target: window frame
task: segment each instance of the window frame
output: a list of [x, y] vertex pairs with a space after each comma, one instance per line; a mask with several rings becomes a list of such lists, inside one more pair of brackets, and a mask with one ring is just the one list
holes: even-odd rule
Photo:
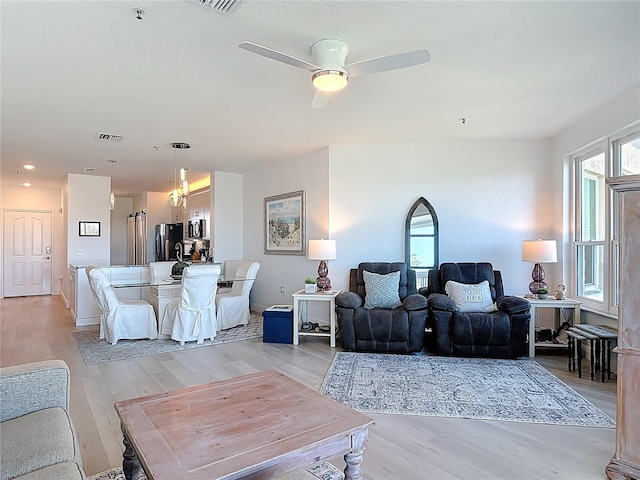
[[[573, 172], [572, 216], [571, 227], [573, 229], [571, 237], [571, 285], [569, 290], [573, 297], [582, 302], [582, 308], [607, 316], [617, 318], [618, 310], [618, 265], [619, 261], [618, 252], [618, 207], [614, 192], [606, 186], [600, 201], [604, 201], [604, 238], [596, 240], [583, 240], [584, 214], [583, 194], [585, 177], [582, 173], [581, 163], [598, 155], [604, 154], [604, 176], [600, 181], [604, 182], [607, 178], [622, 175], [620, 149], [621, 145], [640, 138], [640, 121], [608, 137], [588, 145], [570, 155], [570, 159]], [[603, 263], [602, 264], [603, 300], [601, 301], [578, 294], [582, 266], [580, 252], [586, 246], [602, 246]]]

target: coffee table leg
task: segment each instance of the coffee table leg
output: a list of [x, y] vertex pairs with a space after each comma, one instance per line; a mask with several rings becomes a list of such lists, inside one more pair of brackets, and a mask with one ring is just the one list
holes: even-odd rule
[[135, 452], [131, 445], [130, 441], [126, 433], [123, 428], [123, 443], [125, 448], [123, 454], [123, 458], [122, 467], [124, 475], [126, 480], [136, 480], [138, 479], [141, 468], [139, 461]]
[[346, 467], [344, 471], [345, 475], [345, 480], [362, 480], [363, 478], [361, 465], [363, 458], [363, 452], [366, 447], [368, 436], [368, 427], [364, 427], [364, 428], [356, 432], [352, 436], [352, 451], [344, 455], [344, 458], [346, 463]]

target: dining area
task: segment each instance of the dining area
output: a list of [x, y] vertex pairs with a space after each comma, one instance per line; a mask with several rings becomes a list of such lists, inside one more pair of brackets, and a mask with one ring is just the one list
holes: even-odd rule
[[114, 267], [105, 267], [91, 265], [84, 267], [90, 293], [98, 308], [99, 338], [114, 346], [120, 340], [159, 339], [170, 339], [182, 345], [188, 342], [202, 343], [206, 340], [213, 340], [217, 333], [241, 325], [247, 325], [250, 317], [249, 296], [260, 267], [258, 262], [240, 260], [221, 264], [205, 262], [186, 264], [178, 275], [173, 268], [176, 262], [152, 262], [139, 271], [127, 270], [114, 271]]

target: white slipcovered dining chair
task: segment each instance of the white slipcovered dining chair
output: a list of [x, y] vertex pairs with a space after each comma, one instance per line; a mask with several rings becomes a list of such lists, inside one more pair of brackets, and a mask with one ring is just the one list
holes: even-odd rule
[[101, 272], [97, 273], [92, 276], [91, 273], [92, 270], [97, 270], [98, 266], [89, 266], [85, 268], [86, 275], [89, 283], [90, 290], [97, 304], [101, 312], [99, 330], [99, 339], [105, 339], [104, 330], [104, 326], [107, 313], [106, 305], [102, 291], [98, 286], [98, 278], [105, 273]]
[[234, 281], [230, 292], [219, 294], [216, 298], [218, 329], [223, 330], [240, 325], [247, 325], [250, 317], [249, 297], [255, 279], [260, 268], [260, 263], [256, 262], [246, 261], [241, 263], [234, 276], [245, 280], [238, 280]]
[[[245, 261], [241, 260], [224, 260], [222, 264], [222, 274], [226, 280], [234, 278], [236, 274], [238, 267]], [[223, 286], [219, 285], [217, 294], [227, 293], [231, 291], [231, 287], [232, 283], [226, 281]]]
[[171, 272], [173, 265], [177, 262], [173, 261], [164, 261], [160, 262], [149, 262], [150, 276], [150, 280], [151, 284], [159, 284], [162, 280], [171, 279]]
[[114, 345], [121, 339], [156, 339], [158, 335], [157, 324], [155, 314], [151, 304], [142, 300], [121, 300], [117, 298], [114, 288], [111, 284], [109, 277], [101, 268], [87, 266], [86, 271], [89, 281], [90, 288], [101, 310], [100, 332], [99, 337]]
[[215, 298], [217, 290], [217, 281], [220, 274], [220, 265], [211, 265], [187, 266], [183, 271], [181, 285], [181, 298], [168, 304], [162, 316], [160, 327], [160, 334], [169, 336], [182, 345], [187, 341], [196, 341], [199, 345], [207, 338], [213, 339], [216, 334], [216, 309]]

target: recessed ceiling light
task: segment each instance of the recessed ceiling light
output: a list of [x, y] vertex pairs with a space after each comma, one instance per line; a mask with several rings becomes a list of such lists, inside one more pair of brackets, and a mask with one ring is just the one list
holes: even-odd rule
[[22, 168], [25, 168], [27, 170], [32, 170], [36, 167], [35, 166], [30, 164], [26, 164], [22, 166], [24, 167]]
[[25, 182], [21, 184], [26, 187], [30, 187], [31, 185], [32, 184], [28, 182]]

